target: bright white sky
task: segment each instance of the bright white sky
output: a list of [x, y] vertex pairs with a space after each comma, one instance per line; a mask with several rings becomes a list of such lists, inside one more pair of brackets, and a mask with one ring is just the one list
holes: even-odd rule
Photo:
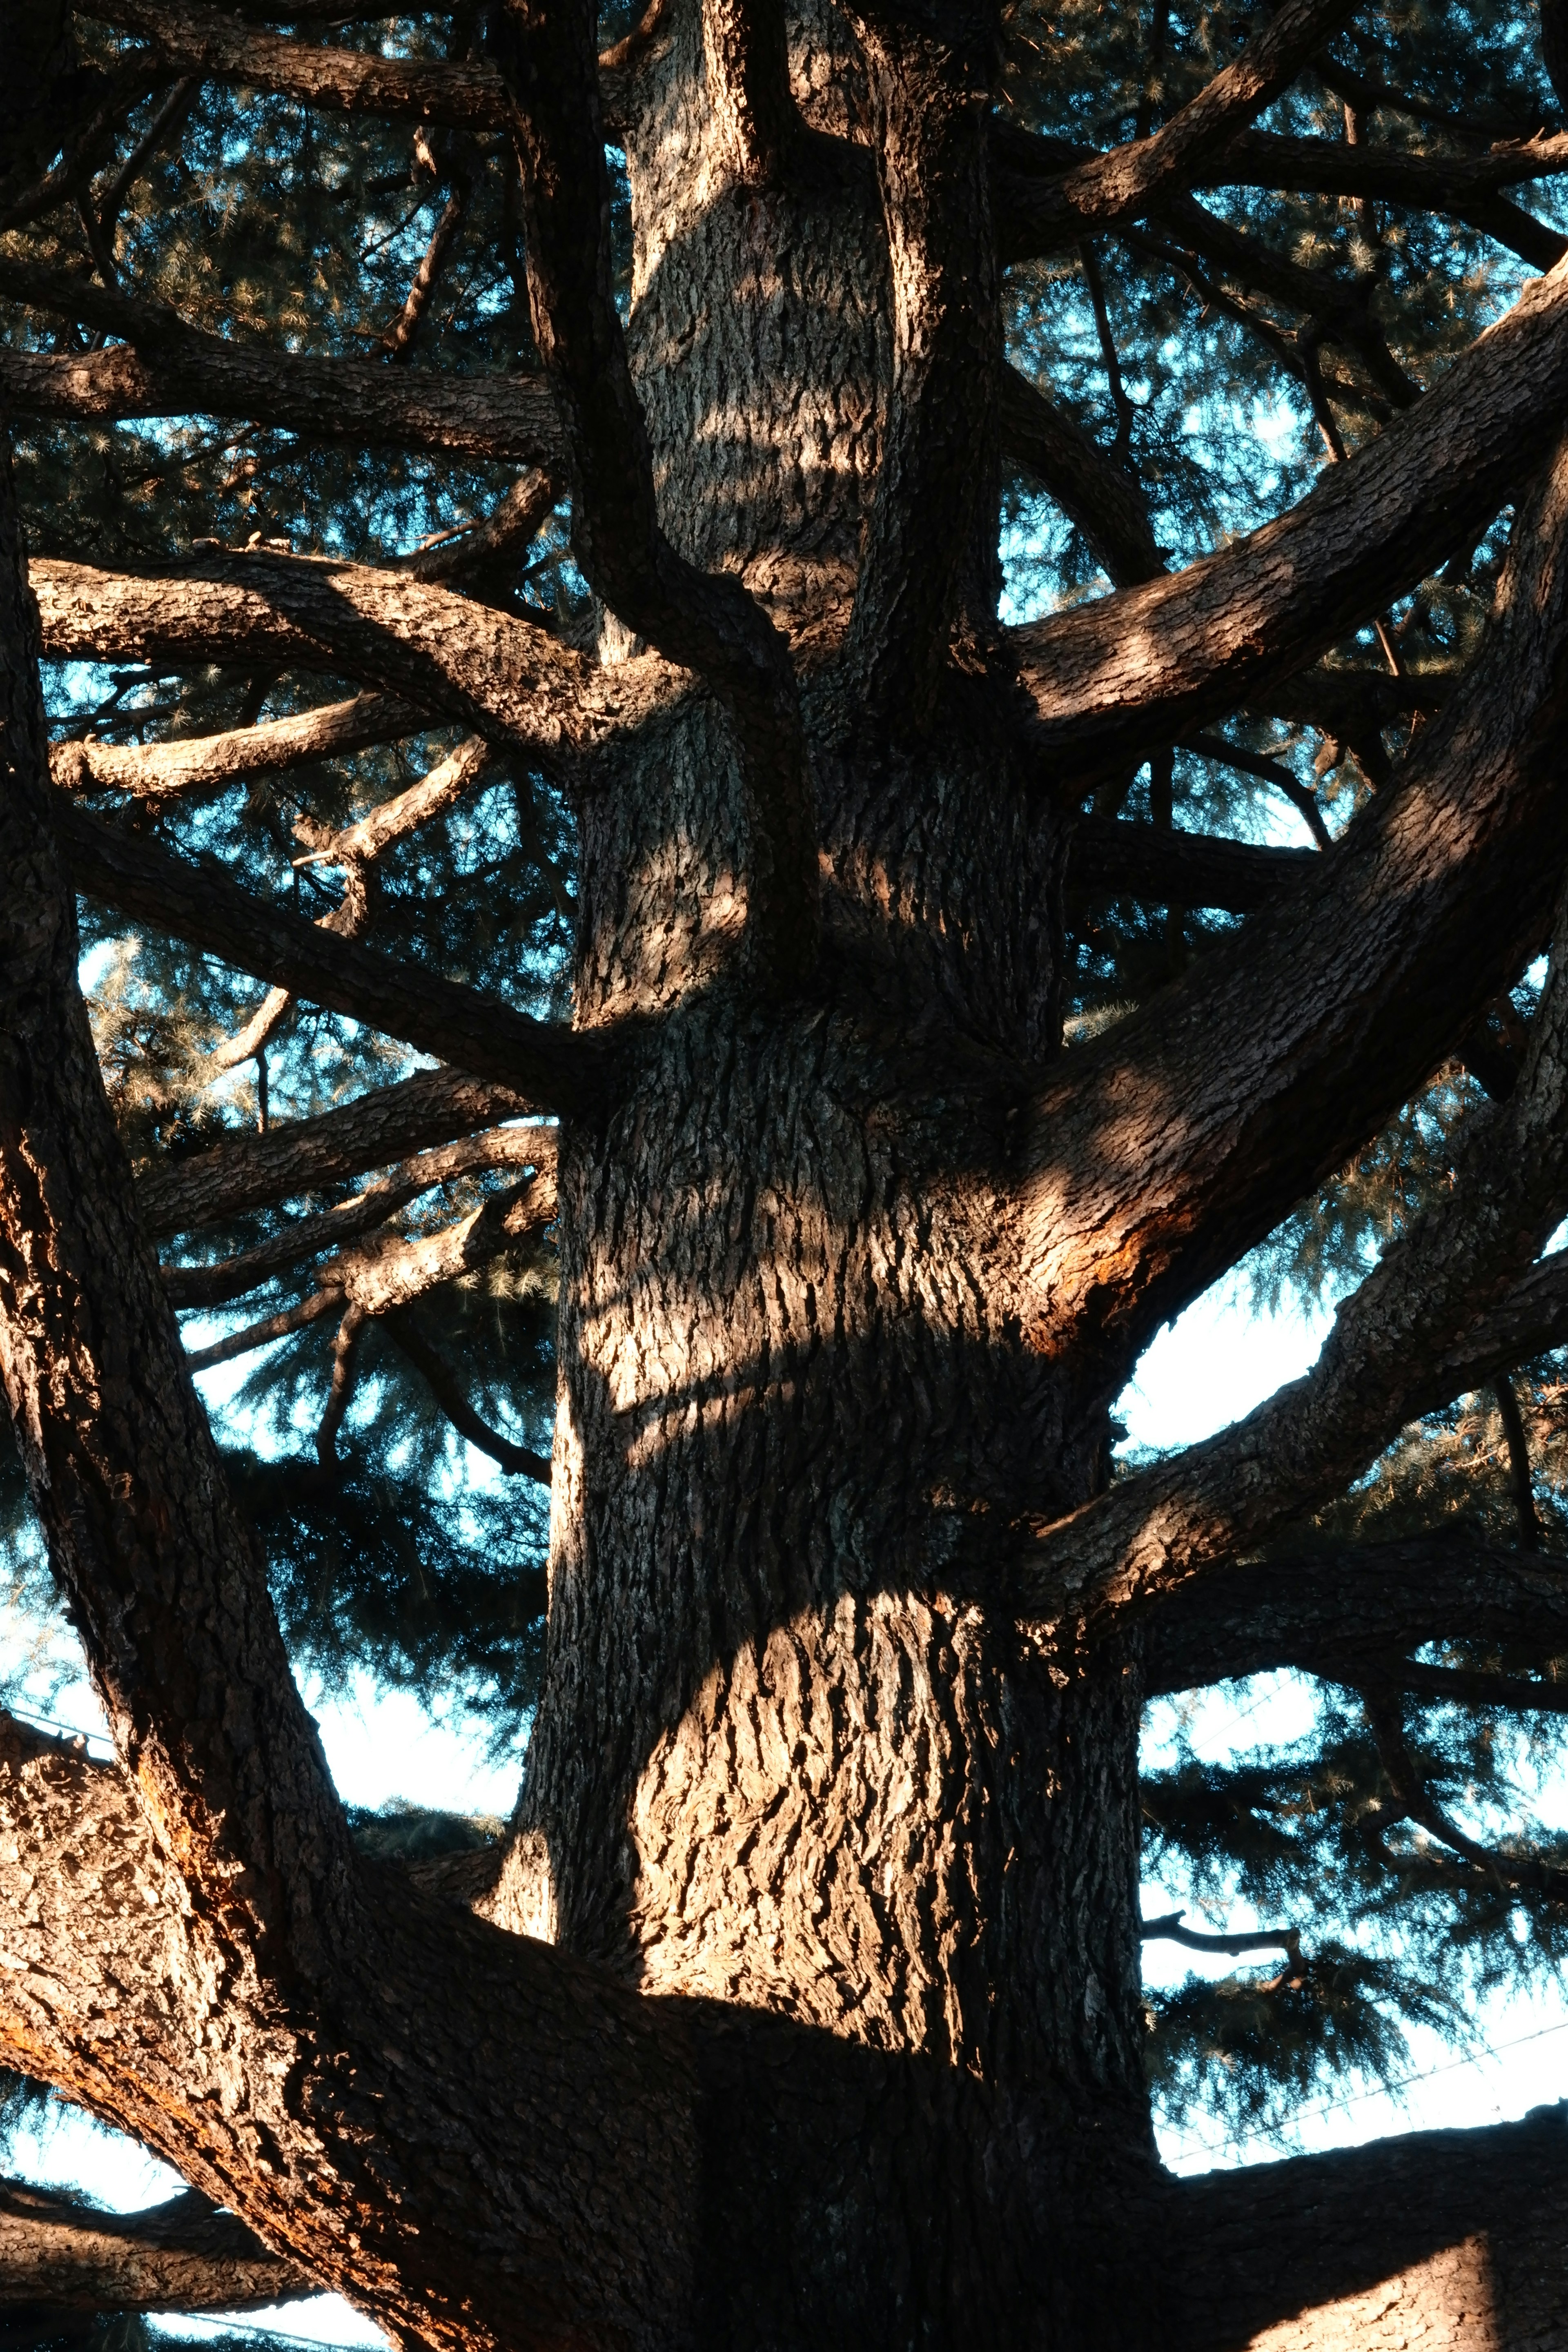
[[[1394, 2131], [1494, 2122], [1568, 2095], [1568, 2004], [1559, 1992], [1545, 2000], [1498, 2000], [1477, 2020], [1490, 2055], [1458, 2059], [1430, 2032], [1411, 2035], [1413, 2081], [1397, 2098], [1379, 2092], [1316, 2103], [1300, 2119], [1297, 2145], [1312, 2148], [1356, 2142]], [[1160, 1446], [1193, 1442], [1240, 1415], [1312, 1361], [1328, 1324], [1326, 1312], [1311, 1318], [1289, 1307], [1274, 1317], [1253, 1314], [1233, 1279], [1202, 1298], [1150, 1347], [1118, 1409], [1132, 1442]], [[349, 1701], [329, 1701], [307, 1689], [339, 1787], [349, 1801], [374, 1807], [394, 1797], [458, 1811], [506, 1815], [515, 1794], [513, 1772], [487, 1761], [483, 1739], [458, 1723], [434, 1724], [409, 1697], [378, 1697], [367, 1684]], [[176, 2192], [177, 2178], [130, 2143], [70, 2113], [18, 2145], [19, 2168], [35, 2179], [76, 2184], [115, 2209], [129, 2210]], [[1305, 1727], [1301, 1699], [1287, 1676], [1263, 1678], [1238, 1702], [1235, 1693], [1215, 1693], [1188, 1728], [1201, 1749], [1216, 1755], [1263, 1738], [1289, 1738]], [[316, 2343], [379, 2347], [381, 2336], [338, 2297], [324, 2296], [243, 2322]], [[1184, 2173], [1287, 2152], [1261, 2137], [1237, 2150], [1214, 2128], [1166, 2135], [1166, 2160]], [[1172, 1945], [1144, 1948], [1151, 1981], [1177, 1980], [1198, 1958]], [[81, 1687], [58, 1709], [82, 1729], [94, 1729], [89, 1695]], [[193, 2338], [220, 2332], [220, 2323], [173, 2323], [172, 2331]], [[1259, 1924], [1238, 1913], [1235, 1926]]]

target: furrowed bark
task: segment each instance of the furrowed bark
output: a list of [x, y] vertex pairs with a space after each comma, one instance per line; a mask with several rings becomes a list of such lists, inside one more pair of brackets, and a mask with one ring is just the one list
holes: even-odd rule
[[500, 1119], [526, 1115], [536, 1106], [508, 1088], [481, 1084], [454, 1070], [437, 1069], [378, 1088], [316, 1117], [276, 1125], [266, 1133], [235, 1132], [192, 1156], [168, 1160], [142, 1176], [136, 1187], [137, 1213], [143, 1229], [155, 1238], [190, 1231], [279, 1202], [473, 1132]]
[[1010, 633], [1023, 679], [1038, 712], [1040, 750], [1050, 772], [1073, 790], [1248, 700], [1257, 700], [1390, 604], [1448, 552], [1467, 530], [1489, 520], [1551, 450], [1568, 387], [1568, 265], [1528, 286], [1516, 307], [1474, 344], [1417, 406], [1343, 465], [1330, 467], [1314, 488], [1289, 515], [1178, 573]]
[[143, 746], [118, 747], [95, 740], [52, 743], [49, 752], [51, 779], [58, 788], [76, 792], [111, 788], [151, 802], [192, 792], [216, 791], [255, 774], [282, 771], [402, 738], [421, 729], [426, 722], [416, 709], [390, 696], [363, 695], [342, 702], [215, 735], [174, 739]]
[[1568, 715], [1568, 448], [1522, 506], [1484, 646], [1444, 713], [1415, 740], [1397, 792], [1384, 794], [1332, 850], [1319, 855], [1296, 888], [1145, 1009], [1073, 1058], [1061, 1079], [1042, 1089], [1021, 1147], [1020, 1221], [1043, 1348], [1084, 1348], [1115, 1390], [1145, 1337], [1228, 1265], [1408, 1097], [1544, 940], [1566, 839], [1554, 749]]
[[[1266, 1537], [1285, 1519], [1342, 1491], [1406, 1423], [1453, 1395], [1499, 1327], [1509, 1328], [1508, 1301], [1568, 1203], [1568, 898], [1563, 899], [1552, 943], [1553, 961], [1519, 1084], [1463, 1153], [1452, 1190], [1386, 1250], [1377, 1267], [1340, 1307], [1314, 1369], [1237, 1424], [1127, 1479], [1038, 1538], [1035, 1566], [1021, 1574], [1016, 1587], [1026, 1613], [1097, 1615], [1158, 1599], [1207, 1565]], [[1561, 1268], [1551, 1269], [1561, 1296]]]
[[232, 964], [504, 1087], [517, 1088], [545, 1108], [585, 1109], [595, 1101], [610, 1071], [603, 1046], [452, 982], [385, 956], [352, 939], [337, 937], [285, 908], [273, 908], [222, 876], [101, 824], [70, 803], [57, 802], [51, 813], [77, 887], [137, 919], [154, 923]]
[[1002, 364], [1002, 334], [982, 108], [995, 28], [983, 9], [964, 16], [957, 37], [941, 37], [868, 9], [862, 12], [861, 46], [868, 66], [892, 289], [892, 376], [881, 463], [861, 563], [846, 660], [847, 696], [860, 723], [878, 732], [925, 726], [942, 685], [952, 634], [966, 603], [970, 626], [989, 635], [998, 583], [975, 577], [980, 549], [994, 572], [998, 379]]
[[1287, 0], [1247, 43], [1241, 55], [1157, 132], [1076, 165], [1037, 191], [1034, 198], [1032, 251], [1044, 252], [1068, 247], [1085, 236], [1142, 212], [1164, 194], [1189, 186], [1197, 172], [1226, 150], [1233, 137], [1282, 91], [1351, 13], [1355, 0]]
[[785, 640], [738, 580], [701, 571], [675, 552], [658, 523], [647, 431], [632, 382], [613, 289], [594, 15], [590, 0], [513, 0], [497, 26], [503, 69], [519, 110], [530, 296], [536, 339], [556, 398], [571, 455], [574, 551], [586, 578], [626, 626], [647, 638], [669, 660], [699, 673], [722, 703], [733, 731], [754, 816], [746, 926], [755, 969], [766, 986], [793, 989], [814, 966], [818, 931], [817, 854], [812, 789], [792, 656]]
[[998, 394], [998, 425], [1003, 453], [1038, 481], [1080, 530], [1116, 587], [1131, 586], [1162, 574], [1165, 568], [1142, 494], [1129, 475], [1071, 418], [1012, 366], [1003, 366]]
[[199, 2192], [190, 2191], [146, 2210], [123, 2214], [99, 2211], [66, 2196], [19, 2179], [0, 2181], [0, 2322], [7, 2305], [36, 2301], [54, 2313], [227, 2311], [252, 2309], [316, 2293], [316, 2284], [296, 2261], [270, 2252], [241, 2221], [220, 2211]]
[[1560, 2215], [1568, 2173], [1568, 2117], [1562, 2106], [1538, 2109], [1521, 2122], [1474, 2130], [1431, 2132], [1207, 2176], [1172, 2189], [1166, 2214], [1176, 2275], [1170, 2343], [1181, 2352], [1325, 2352], [1331, 2347], [1472, 2344], [1481, 2352], [1561, 2352], [1568, 2344], [1568, 2267]]
[[325, 673], [353, 677], [489, 738], [518, 744], [542, 761], [557, 764], [647, 713], [686, 681], [655, 656], [605, 670], [556, 641], [542, 626], [399, 572], [256, 551], [205, 557], [186, 570], [161, 578], [103, 572], [80, 564], [40, 560], [31, 567], [47, 654], [67, 658], [187, 661], [278, 659]]
[[123, 342], [100, 352], [48, 356], [8, 350], [0, 353], [0, 399], [16, 415], [107, 420], [196, 413], [277, 425], [313, 439], [425, 449], [477, 459], [560, 466], [564, 449], [552, 396], [542, 379], [522, 375], [458, 375], [437, 371], [394, 371], [367, 360], [319, 358], [204, 333], [165, 312], [90, 280], [47, 272], [7, 259], [0, 262], [0, 294], [123, 338]]
[[778, 178], [799, 126], [791, 95], [784, 12], [780, 0], [703, 0], [702, 17], [704, 52], [712, 104], [729, 167], [743, 185], [763, 187]]
[[1264, 1559], [1244, 1563], [1220, 1561], [1149, 1613], [1142, 1636], [1148, 1694], [1159, 1696], [1290, 1666], [1354, 1685], [1389, 1674], [1389, 1660], [1430, 1643], [1459, 1640], [1534, 1650], [1542, 1659], [1568, 1655], [1568, 1580], [1558, 1562], [1475, 1543], [1461, 1531], [1439, 1531], [1390, 1542], [1335, 1543], [1298, 1549], [1277, 1548]]
[[147, 1813], [201, 1906], [247, 1947], [266, 1946], [270, 1969], [320, 1975], [353, 1916], [353, 1871], [345, 1822], [289, 1670], [260, 1565], [235, 1513], [151, 1251], [132, 1213], [130, 1173], [106, 1101], [78, 982], [75, 912], [53, 838], [36, 632], [8, 469], [0, 490], [0, 669], [5, 695], [0, 832], [0, 1367], [32, 1497], [121, 1753], [134, 1771]]
[[112, 0], [104, 21], [149, 37], [161, 62], [174, 73], [227, 81], [290, 97], [312, 107], [440, 125], [464, 131], [505, 130], [509, 120], [506, 94], [499, 76], [488, 64], [394, 59], [289, 39], [199, 6], [163, 6], [155, 0]]

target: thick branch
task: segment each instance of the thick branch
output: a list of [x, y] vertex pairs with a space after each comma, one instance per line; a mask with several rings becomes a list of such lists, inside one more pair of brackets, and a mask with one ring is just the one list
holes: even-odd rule
[[1202, 1567], [1265, 1537], [1285, 1518], [1340, 1493], [1406, 1423], [1471, 1383], [1454, 1370], [1495, 1340], [1492, 1312], [1507, 1303], [1568, 1203], [1568, 895], [1561, 901], [1552, 944], [1553, 961], [1519, 1084], [1464, 1151], [1453, 1188], [1413, 1224], [1339, 1310], [1314, 1369], [1230, 1429], [1122, 1482], [1042, 1538], [1041, 1568], [1026, 1578], [1043, 1615], [1057, 1613], [1048, 1592], [1070, 1608], [1095, 1611], [1165, 1594]]
[[1467, 1640], [1533, 1649], [1542, 1657], [1568, 1655], [1568, 1576], [1561, 1563], [1479, 1545], [1461, 1531], [1418, 1536], [1390, 1543], [1339, 1544], [1243, 1564], [1222, 1564], [1172, 1596], [1149, 1617], [1144, 1632], [1144, 1665], [1150, 1695], [1184, 1690], [1287, 1667], [1299, 1667], [1356, 1685], [1388, 1673], [1391, 1657], [1439, 1640]]
[[1173, 2188], [1167, 2217], [1173, 2257], [1173, 2352], [1215, 2352], [1215, 2347], [1266, 2344], [1268, 2352], [1321, 2352], [1328, 2345], [1474, 2342], [1530, 2346], [1532, 2352], [1563, 2352], [1568, 2341], [1568, 2274], [1560, 2215], [1568, 2177], [1568, 2123], [1562, 2106], [1538, 2110], [1523, 2121], [1479, 2130], [1425, 2133], [1279, 2163], [1214, 2173]]
[[1102, 1340], [1108, 1377], [1120, 1378], [1143, 1338], [1251, 1245], [1410, 1096], [1543, 940], [1568, 839], [1556, 751], [1568, 718], [1568, 448], [1521, 510], [1487, 638], [1457, 693], [1408, 753], [1400, 790], [1383, 794], [1332, 850], [1318, 854], [1297, 887], [1147, 1008], [1075, 1056], [1039, 1097], [1026, 1143], [1021, 1201], [1046, 1346]]
[[702, 0], [703, 52], [709, 92], [729, 166], [744, 186], [764, 187], [777, 181], [799, 124], [791, 92], [784, 14], [781, 0]]
[[215, 791], [258, 773], [280, 771], [396, 740], [424, 726], [422, 714], [391, 696], [365, 695], [262, 724], [214, 735], [174, 739], [145, 746], [118, 747], [94, 740], [60, 742], [50, 746], [50, 774], [57, 786], [77, 792], [110, 788], [152, 801], [192, 792]]
[[1132, 478], [1069, 416], [1010, 364], [1001, 371], [998, 423], [1003, 450], [1020, 468], [1036, 478], [1082, 532], [1116, 586], [1130, 586], [1159, 576], [1165, 569], [1142, 497]]
[[1165, 831], [1150, 825], [1080, 815], [1073, 823], [1066, 882], [1069, 892], [1128, 895], [1145, 901], [1252, 913], [1310, 872], [1319, 853], [1312, 850], [1277, 850], [1216, 837]]
[[157, 1237], [195, 1230], [321, 1188], [513, 1117], [531, 1108], [525, 1099], [506, 1088], [480, 1084], [455, 1071], [437, 1068], [374, 1090], [323, 1114], [272, 1127], [266, 1134], [232, 1133], [198, 1154], [166, 1160], [142, 1178], [136, 1188], [137, 1213], [145, 1231]]
[[568, 758], [639, 717], [677, 688], [679, 676], [653, 656], [602, 670], [534, 624], [394, 571], [256, 551], [205, 556], [189, 569], [160, 578], [109, 573], [74, 563], [40, 561], [31, 568], [47, 653], [56, 657], [175, 661], [247, 660], [264, 655], [330, 674], [349, 675], [490, 738], [516, 742], [542, 760]]
[[1247, 45], [1242, 54], [1156, 133], [1077, 164], [1034, 193], [1031, 252], [1053, 251], [1145, 210], [1163, 194], [1190, 186], [1197, 173], [1226, 151], [1235, 135], [1283, 90], [1354, 7], [1354, 0], [1286, 0]]
[[613, 288], [608, 201], [591, 0], [546, 0], [526, 7], [512, 0], [494, 27], [504, 71], [519, 109], [530, 297], [536, 337], [571, 451], [574, 552], [588, 581], [626, 625], [651, 641], [670, 660], [699, 673], [724, 704], [731, 721], [754, 814], [748, 934], [758, 973], [772, 986], [796, 985], [815, 961], [818, 920], [818, 875], [813, 793], [789, 646], [737, 579], [700, 572], [672, 549], [658, 524], [648, 442], [631, 377]]
[[998, 381], [1003, 364], [998, 279], [989, 201], [986, 136], [977, 98], [990, 62], [970, 25], [969, 50], [918, 24], [869, 8], [862, 12], [861, 45], [868, 77], [892, 291], [892, 379], [877, 490], [863, 546], [847, 653], [850, 690], [871, 729], [923, 725], [940, 688], [954, 623], [959, 619], [979, 533], [994, 533]]
[[245, 2224], [193, 2189], [146, 2210], [124, 2214], [98, 2211], [67, 2196], [18, 2180], [0, 2180], [0, 2304], [37, 2301], [53, 2311], [235, 2311], [255, 2308], [315, 2293], [315, 2283], [296, 2261], [271, 2253]]
[[436, 370], [408, 371], [352, 358], [324, 359], [204, 333], [148, 304], [138, 303], [91, 280], [52, 274], [7, 259], [0, 263], [0, 294], [122, 337], [124, 343], [97, 352], [47, 356], [8, 351], [0, 353], [0, 399], [16, 415], [106, 419], [196, 414], [276, 425], [311, 439], [434, 450], [451, 456], [558, 467], [564, 453], [552, 398], [542, 379], [522, 375], [457, 375]]
[[1551, 448], [1568, 394], [1568, 265], [1527, 287], [1518, 304], [1451, 367], [1435, 390], [1346, 464], [1330, 467], [1312, 491], [1285, 517], [1182, 572], [1013, 632], [1022, 675], [1038, 710], [1042, 747], [1074, 789], [1200, 727], [1241, 702], [1258, 698], [1390, 604], [1445, 555], [1467, 531], [1489, 520]]
[[507, 128], [506, 91], [493, 68], [487, 64], [396, 59], [287, 38], [200, 6], [164, 6], [156, 0], [109, 0], [104, 20], [151, 38], [161, 59], [174, 72], [282, 94], [313, 107], [473, 131]]
[[261, 1565], [235, 1511], [152, 1251], [133, 1217], [130, 1171], [106, 1101], [77, 976], [79, 950], [71, 896], [56, 848], [32, 608], [8, 469], [0, 485], [0, 664], [5, 700], [0, 791], [0, 1368], [33, 1502], [121, 1756], [134, 1772], [150, 1819], [202, 1905], [230, 1916], [236, 1937], [273, 1955], [265, 1965], [320, 1974], [353, 1923], [355, 1879], [346, 1825], [283, 1649]]
[[605, 1053], [592, 1042], [442, 977], [386, 957], [354, 940], [337, 937], [287, 909], [270, 908], [220, 872], [174, 856], [153, 843], [115, 831], [67, 802], [52, 811], [77, 887], [137, 919], [157, 925], [236, 966], [502, 1086], [518, 1088], [538, 1105], [581, 1110], [595, 1099], [607, 1072]]

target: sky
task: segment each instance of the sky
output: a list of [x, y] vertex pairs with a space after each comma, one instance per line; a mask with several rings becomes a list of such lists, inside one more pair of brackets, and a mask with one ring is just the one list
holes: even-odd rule
[[[1411, 2032], [1409, 2079], [1400, 2091], [1324, 2095], [1297, 2113], [1292, 2148], [1343, 2146], [1404, 2130], [1490, 2124], [1568, 2095], [1568, 2000], [1556, 1991], [1536, 1998], [1500, 1998], [1478, 2013], [1481, 2053], [1459, 2056], [1430, 2032]], [[1227, 1276], [1152, 1343], [1116, 1410], [1131, 1444], [1165, 1447], [1194, 1442], [1245, 1413], [1268, 1394], [1310, 1366], [1329, 1325], [1329, 1309], [1310, 1313], [1288, 1304], [1272, 1315], [1253, 1310], [1243, 1277]], [[348, 1801], [374, 1807], [396, 1798], [456, 1811], [505, 1816], [515, 1796], [515, 1767], [490, 1759], [482, 1730], [456, 1719], [435, 1723], [407, 1695], [381, 1696], [364, 1680], [348, 1696], [330, 1698], [305, 1685], [338, 1786]], [[178, 2177], [130, 2142], [64, 2109], [16, 2142], [16, 2168], [28, 2178], [79, 2187], [109, 2207], [125, 2211], [178, 2192]], [[1187, 1736], [1205, 1755], [1299, 1733], [1308, 1719], [1300, 1686], [1286, 1675], [1209, 1693], [1187, 1719]], [[339, 2296], [321, 2296], [244, 2319], [277, 2340], [376, 2347], [384, 2339]], [[1202, 2123], [1161, 2136], [1165, 2161], [1182, 2174], [1276, 2157], [1292, 2150], [1259, 2134], [1239, 2147], [1227, 2144], [1219, 2126]], [[1175, 1982], [1202, 1958], [1171, 1945], [1145, 1945], [1146, 1978]], [[53, 1701], [56, 1717], [90, 1734], [102, 1732], [85, 1685]], [[217, 2321], [159, 2323], [170, 2334], [195, 2340], [233, 2325]], [[1156, 1754], [1163, 1735], [1158, 1708], [1152, 1709], [1145, 1744]], [[1237, 1912], [1230, 1926], [1263, 1924]], [[25, 1629], [12, 1626], [13, 1655]]]

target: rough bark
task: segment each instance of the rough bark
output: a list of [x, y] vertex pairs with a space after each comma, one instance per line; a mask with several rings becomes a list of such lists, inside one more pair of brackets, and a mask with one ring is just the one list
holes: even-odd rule
[[210, 735], [121, 748], [96, 740], [68, 740], [49, 746], [51, 780], [61, 789], [78, 792], [111, 788], [152, 802], [192, 792], [215, 792], [254, 774], [277, 772], [401, 738], [422, 725], [420, 713], [392, 697], [365, 695], [262, 724]]

